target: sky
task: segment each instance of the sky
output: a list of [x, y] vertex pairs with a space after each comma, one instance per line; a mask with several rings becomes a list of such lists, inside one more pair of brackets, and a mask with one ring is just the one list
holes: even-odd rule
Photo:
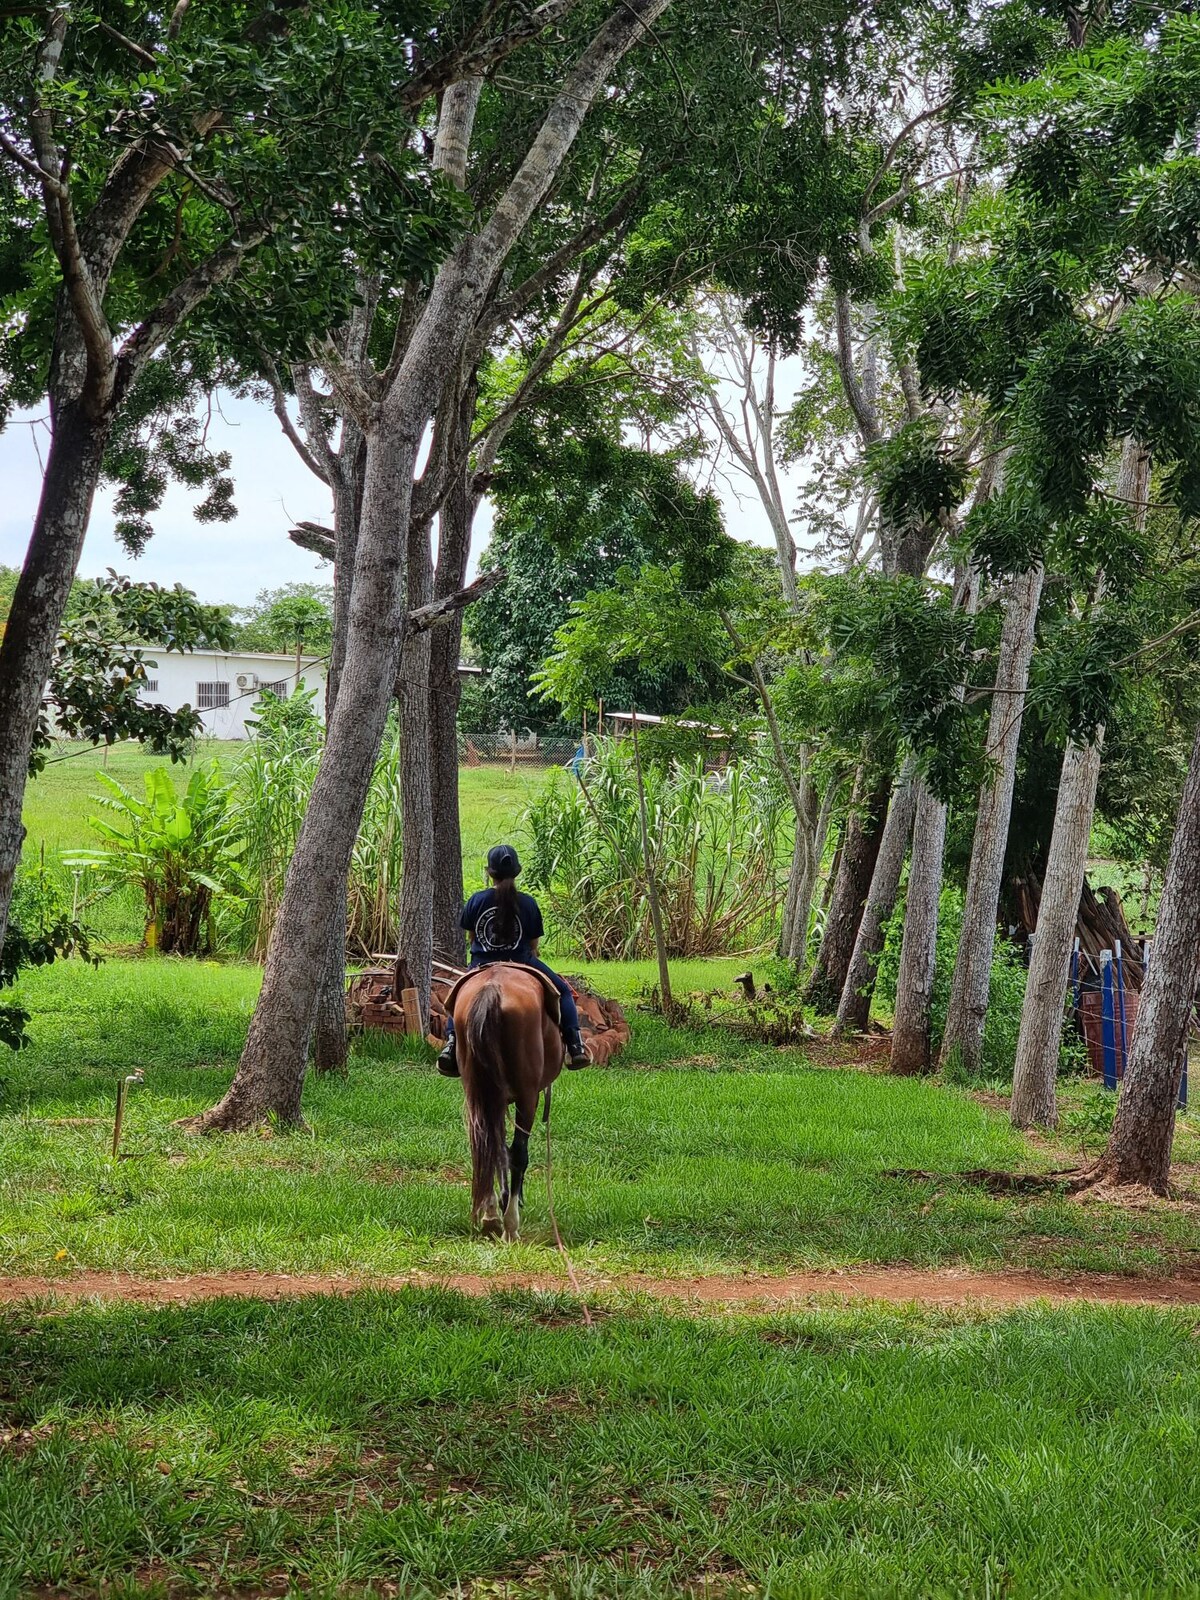
[[[97, 497], [79, 570], [81, 577], [98, 577], [110, 568], [140, 580], [185, 585], [205, 603], [250, 604], [261, 590], [293, 582], [330, 582], [331, 567], [291, 544], [286, 531], [302, 519], [331, 524], [332, 514], [328, 489], [303, 466], [268, 406], [223, 394], [208, 431], [212, 446], [230, 451], [238, 516], [230, 522], [199, 523], [191, 512], [200, 495], [172, 484], [161, 508], [151, 519], [155, 532], [142, 557], [135, 560], [126, 554], [113, 536], [112, 492], [103, 489]], [[47, 445], [47, 426], [38, 413], [14, 417], [0, 437], [0, 565], [22, 565], [41, 486], [41, 464]], [[769, 545], [771, 533], [753, 491], [724, 472], [716, 473], [713, 485], [722, 500], [728, 531], [740, 540]], [[490, 507], [483, 505], [476, 520], [472, 564], [486, 543], [491, 524]]]

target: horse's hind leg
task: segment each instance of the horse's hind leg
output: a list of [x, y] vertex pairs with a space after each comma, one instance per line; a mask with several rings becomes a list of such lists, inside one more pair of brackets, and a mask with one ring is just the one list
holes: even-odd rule
[[509, 1193], [503, 1216], [504, 1238], [511, 1243], [519, 1237], [521, 1203], [523, 1198], [523, 1181], [528, 1165], [529, 1138], [536, 1110], [536, 1099], [532, 1106], [519, 1101], [516, 1108], [514, 1137], [510, 1149]]

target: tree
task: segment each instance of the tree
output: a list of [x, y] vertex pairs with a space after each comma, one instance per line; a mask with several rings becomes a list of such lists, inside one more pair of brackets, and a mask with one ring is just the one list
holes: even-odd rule
[[[796, 280], [813, 277], [821, 240], [839, 228], [828, 199], [795, 182], [798, 157], [821, 159], [830, 146], [822, 108], [824, 90], [848, 53], [848, 37], [806, 9], [735, 7], [738, 25], [731, 35], [729, 14], [685, 6], [669, 16], [667, 0], [628, 0], [600, 25], [580, 13], [552, 46], [514, 58], [526, 92], [510, 99], [466, 77], [443, 96], [434, 148], [459, 171], [476, 135], [489, 155], [472, 199], [477, 217], [431, 283], [390, 301], [394, 319], [378, 365], [352, 368], [331, 341], [319, 353], [342, 407], [357, 418], [366, 442], [345, 665], [322, 767], [295, 860], [295, 888], [280, 920], [254, 1025], [234, 1088], [205, 1126], [255, 1121], [270, 1111], [289, 1121], [299, 1115], [303, 1040], [312, 1015], [315, 951], [332, 905], [324, 876], [341, 874], [386, 707], [378, 699], [380, 682], [400, 660], [403, 612], [418, 609], [429, 561], [412, 546], [413, 524], [429, 539], [430, 508], [441, 506], [461, 465], [452, 452], [461, 395], [498, 330], [556, 289], [591, 240], [606, 237], [649, 180], [657, 189], [654, 238], [630, 239], [632, 262], [621, 291], [648, 294], [690, 249], [709, 260], [721, 251], [747, 264], [749, 236], [769, 242], [742, 290], [771, 315], [773, 287], [787, 280], [793, 307]], [[557, 252], [526, 259], [525, 250], [544, 241], [542, 200], [556, 181], [555, 202], [580, 201], [584, 224]], [[630, 92], [603, 98], [603, 117], [638, 122], [640, 140], [590, 144], [583, 124], [602, 87], [620, 67]], [[761, 131], [760, 158], [781, 181], [770, 191], [738, 162], [724, 168], [711, 152], [742, 136], [741, 108]], [[432, 944], [432, 898], [427, 880], [406, 936], [419, 984], [426, 981]], [[678, 48], [620, 65], [650, 26]], [[756, 181], [755, 203], [730, 209], [724, 171]], [[690, 108], [684, 125], [663, 115], [664, 97], [678, 97], [681, 82]], [[418, 494], [415, 469], [422, 437], [431, 419], [434, 436]], [[680, 182], [689, 176], [704, 207], [679, 208]], [[414, 772], [414, 815], [424, 816], [430, 797]], [[654, 137], [662, 154], [643, 167], [637, 144]], [[808, 49], [779, 51], [780, 23]], [[773, 70], [780, 61], [798, 64], [799, 84]], [[574, 166], [568, 158], [577, 145], [593, 158]], [[550, 109], [535, 127], [530, 119], [549, 97]], [[393, 549], [396, 527], [407, 530], [400, 553]], [[501, 273], [511, 264], [516, 287], [509, 291]], [[811, 230], [816, 249], [797, 247]], [[652, 84], [655, 95], [639, 94], [633, 86]]]
[[969, 1075], [978, 1071], [981, 1061], [992, 964], [1027, 685], [1044, 574], [1040, 563], [1012, 580], [1007, 600], [984, 754], [990, 770], [980, 789], [965, 897], [962, 926], [940, 1059], [943, 1066], [955, 1059]]
[[[145, 509], [161, 491], [135, 421], [162, 410], [162, 388], [177, 400], [197, 366], [191, 357], [155, 362], [159, 348], [196, 322], [199, 309], [237, 275], [286, 267], [295, 323], [324, 298], [309, 271], [361, 232], [407, 257], [417, 272], [438, 258], [452, 235], [457, 214], [406, 172], [413, 111], [487, 43], [469, 24], [447, 52], [439, 48], [444, 17], [413, 16], [433, 28], [414, 36], [407, 19], [353, 6], [348, 13], [222, 4], [127, 13], [100, 0], [94, 7], [10, 10], [0, 22], [0, 224], [6, 292], [17, 313], [6, 321], [3, 407], [47, 398], [51, 430], [41, 501], [0, 650], [0, 930], [2, 935], [21, 843], [21, 802], [39, 701], [99, 481], [107, 470], [124, 479], [123, 531], [135, 546], [146, 535]], [[167, 447], [185, 473], [194, 452]], [[513, 47], [525, 37], [529, 19], [517, 25]], [[212, 514], [228, 513], [221, 488]]]
[[254, 651], [279, 652], [288, 651], [326, 653], [331, 648], [333, 628], [333, 594], [331, 586], [308, 583], [290, 583], [279, 588], [260, 590], [254, 606], [241, 609], [234, 615], [235, 641], [241, 648]]
[[183, 651], [230, 648], [232, 629], [222, 609], [201, 604], [193, 593], [176, 584], [171, 590], [152, 583], [137, 583], [111, 572], [107, 578], [75, 586], [58, 639], [41, 706], [30, 758], [31, 771], [41, 770], [53, 734], [89, 739], [93, 744], [135, 740], [178, 762], [204, 727], [199, 713], [189, 705], [175, 710], [143, 699], [155, 645]]
[[1200, 973], [1200, 733], [1198, 729], [1171, 849], [1153, 945], [1111, 1135], [1096, 1172], [1099, 1181], [1120, 1185], [1141, 1184], [1160, 1194], [1167, 1194], [1176, 1108]]
[[[285, 1122], [299, 1121], [305, 1050], [321, 979], [328, 967], [330, 918], [344, 890], [353, 844], [400, 661], [408, 573], [406, 539], [396, 540], [396, 530], [409, 530], [419, 447], [428, 419], [437, 411], [490, 286], [546, 193], [577, 135], [587, 111], [619, 61], [667, 7], [667, 0], [634, 0], [607, 18], [581, 51], [503, 194], [482, 226], [469, 230], [438, 272], [423, 309], [378, 398], [345, 394], [366, 436], [366, 458], [344, 661], [325, 748], [269, 948], [264, 983], [237, 1073], [225, 1098], [200, 1122], [203, 1128], [250, 1126], [273, 1112]], [[468, 143], [479, 96], [477, 85], [458, 85], [442, 99], [443, 127], [454, 123], [455, 142]]]

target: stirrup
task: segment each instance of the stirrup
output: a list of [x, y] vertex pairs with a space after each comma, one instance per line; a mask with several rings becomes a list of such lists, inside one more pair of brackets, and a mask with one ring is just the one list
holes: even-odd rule
[[565, 1039], [567, 1058], [566, 1066], [568, 1070], [578, 1070], [591, 1065], [591, 1058], [578, 1035], [575, 1039]]
[[456, 1042], [454, 1038], [450, 1038], [437, 1057], [437, 1067], [440, 1074], [449, 1077], [456, 1077], [460, 1076], [456, 1055]]

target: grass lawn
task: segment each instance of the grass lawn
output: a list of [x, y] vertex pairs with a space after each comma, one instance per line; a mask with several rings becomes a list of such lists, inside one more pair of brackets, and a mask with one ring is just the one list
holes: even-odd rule
[[[426, 1046], [376, 1036], [360, 1043], [349, 1081], [310, 1079], [305, 1094], [311, 1135], [196, 1140], [171, 1125], [220, 1096], [236, 1059], [260, 977], [254, 967], [157, 960], [62, 964], [26, 978], [19, 991], [33, 1014], [33, 1048], [0, 1064], [0, 1271], [31, 1273], [86, 1267], [158, 1273], [221, 1267], [387, 1273], [428, 1266], [487, 1272], [508, 1266], [557, 1271], [546, 1215], [540, 1138], [535, 1140], [522, 1245], [516, 1251], [475, 1240], [468, 1232], [467, 1156], [459, 1085], [436, 1075]], [[742, 1043], [708, 1028], [675, 1029], [635, 1011], [635, 1043], [618, 1065], [566, 1077], [555, 1103], [556, 1194], [560, 1223], [577, 1265], [605, 1270], [646, 1269], [657, 1273], [891, 1262], [1036, 1265], [1156, 1273], [1192, 1256], [1200, 1242], [1192, 1214], [1169, 1209], [1134, 1211], [1037, 1195], [998, 1196], [964, 1185], [881, 1176], [886, 1169], [1045, 1168], [1053, 1158], [1014, 1133], [1003, 1116], [935, 1082], [808, 1067], [799, 1053]], [[137, 1066], [147, 1080], [130, 1095], [125, 1160], [113, 1169], [106, 1152], [115, 1080]], [[601, 988], [627, 996], [650, 975], [646, 965], [592, 972]], [[680, 989], [733, 972], [727, 963], [679, 970]]]
[[772, 1320], [689, 1319], [631, 1308], [583, 1328], [573, 1302], [517, 1293], [473, 1303], [438, 1290], [273, 1304], [222, 1302], [168, 1310], [86, 1308], [42, 1318], [27, 1309], [0, 1316], [0, 1546], [0, 1595], [73, 1593], [447, 1597], [848, 1596], [1193, 1596], [1200, 1587], [1200, 1513], [1195, 1490], [1200, 1351], [1187, 1319], [1159, 1312], [1035, 1309], [995, 1319], [896, 1311], [824, 1309]]
[[[683, 1315], [626, 1295], [599, 1304], [589, 1329], [573, 1297], [504, 1290], [480, 1301], [433, 1288], [268, 1302], [0, 1307], [0, 1600], [46, 1595], [130, 1597], [401, 1596], [424, 1600], [726, 1600], [733, 1596], [1062, 1597], [1200, 1595], [1200, 1354], [1192, 1313], [1077, 1306], [994, 1314], [821, 1305], [779, 1316]], [[511, 1249], [470, 1236], [461, 1087], [436, 1075], [426, 1046], [373, 1035], [358, 1041], [348, 1080], [308, 1080], [308, 1134], [195, 1140], [172, 1124], [218, 1098], [233, 1071], [262, 973], [246, 964], [114, 957], [96, 970], [74, 961], [26, 975], [17, 993], [33, 1014], [31, 1049], [0, 1057], [0, 1273], [67, 1277], [82, 1268], [154, 1275], [240, 1269], [373, 1275], [425, 1270], [562, 1272], [547, 1222], [541, 1137], [534, 1140], [522, 1245]], [[555, 1098], [555, 1191], [559, 1222], [578, 1269], [672, 1275], [880, 1263], [1014, 1265], [1160, 1275], [1200, 1254], [1195, 1210], [1120, 1208], [883, 1175], [889, 1169], [1047, 1169], [1070, 1152], [1015, 1134], [1000, 1109], [937, 1082], [830, 1068], [699, 1025], [674, 1028], [635, 1008], [633, 1045], [611, 1068], [568, 1075]], [[467, 882], [488, 843], [511, 832], [538, 773], [463, 772]], [[82, 842], [98, 756], [86, 756], [31, 786], [29, 808], [51, 850]], [[598, 988], [635, 1006], [651, 963], [583, 968]], [[1106, 1105], [1090, 1086], [1068, 1085], [1064, 1094], [1079, 1138], [1099, 1138]], [[679, 993], [729, 985], [744, 961], [675, 964]], [[137, 1066], [121, 1163], [107, 1157], [115, 1082]], [[136, 751], [112, 752], [109, 770], [135, 782], [149, 760]], [[1200, 1124], [1182, 1117], [1176, 1154], [1200, 1158]]]

